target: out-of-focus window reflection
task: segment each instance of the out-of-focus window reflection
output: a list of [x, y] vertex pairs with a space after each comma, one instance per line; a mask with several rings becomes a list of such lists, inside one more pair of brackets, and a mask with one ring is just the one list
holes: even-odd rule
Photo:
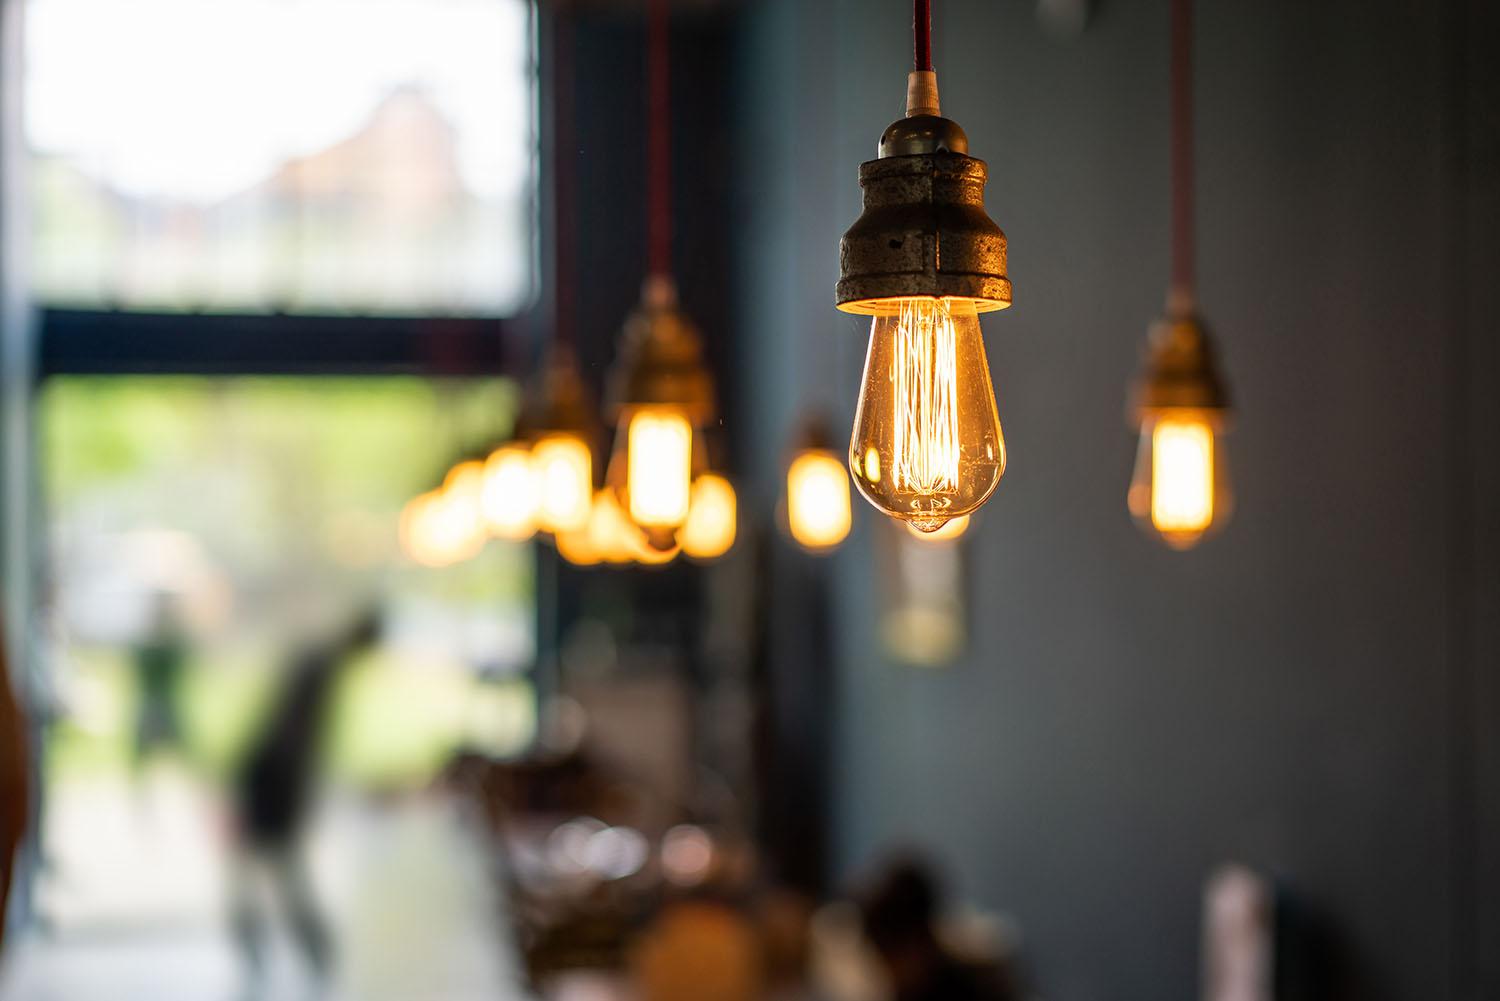
[[26, 127], [32, 149], [33, 277], [39, 298], [52, 305], [94, 308], [510, 315], [526, 303], [533, 283], [531, 227], [535, 147], [532, 41], [525, 0], [27, 0]]
[[515, 411], [515, 387], [501, 380], [441, 382], [414, 378], [58, 377], [46, 382], [40, 402], [41, 460], [49, 533], [43, 617], [53, 631], [47, 650], [53, 693], [46, 769], [47, 811], [42, 829], [48, 870], [39, 881], [39, 911], [60, 931], [217, 920], [223, 913], [222, 856], [203, 818], [228, 810], [211, 790], [231, 788], [248, 752], [268, 724], [298, 658], [369, 609], [379, 612], [379, 641], [338, 671], [320, 740], [320, 782], [361, 795], [422, 789], [461, 748], [502, 755], [521, 751], [533, 736], [533, 568], [528, 548], [495, 541], [476, 560], [438, 573], [406, 563], [395, 542], [398, 510], [461, 440]]

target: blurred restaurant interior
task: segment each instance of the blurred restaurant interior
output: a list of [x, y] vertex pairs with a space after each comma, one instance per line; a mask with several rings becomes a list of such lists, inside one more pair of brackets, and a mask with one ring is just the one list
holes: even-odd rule
[[0, 905], [0, 1001], [508, 1001], [1500, 1001], [1500, 8], [1483, 0], [937, 0], [0, 0]]

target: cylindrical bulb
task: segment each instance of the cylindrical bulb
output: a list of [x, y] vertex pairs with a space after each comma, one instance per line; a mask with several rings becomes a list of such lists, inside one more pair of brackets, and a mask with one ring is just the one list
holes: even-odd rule
[[687, 519], [677, 536], [685, 555], [697, 559], [712, 559], [722, 555], [730, 549], [735, 541], [737, 526], [737, 498], [733, 487], [725, 477], [706, 473], [692, 483], [690, 507]]
[[592, 454], [587, 442], [573, 434], [550, 434], [539, 439], [532, 447], [532, 468], [538, 492], [537, 521], [541, 529], [555, 533], [583, 531], [587, 527], [593, 491], [593, 469]]
[[486, 459], [481, 497], [481, 506], [485, 522], [491, 534], [498, 538], [520, 541], [531, 537], [535, 532], [537, 494], [530, 453], [524, 445], [513, 443], [499, 447]]
[[787, 471], [787, 525], [795, 541], [806, 549], [821, 553], [836, 546], [847, 536], [851, 526], [851, 513], [848, 477], [843, 465], [832, 452], [819, 449], [805, 449], [794, 458]]
[[993, 492], [1005, 469], [1005, 449], [976, 308], [972, 299], [915, 297], [888, 300], [874, 318], [849, 453], [850, 467], [859, 490], [874, 506], [922, 531], [935, 531], [949, 520], [977, 509]]
[[653, 533], [674, 531], [686, 521], [690, 505], [693, 441], [693, 428], [686, 415], [676, 407], [644, 406], [634, 408], [628, 412], [617, 448], [624, 446], [624, 491], [628, 514], [636, 524]]
[[1136, 464], [1128, 499], [1131, 512], [1140, 524], [1161, 537], [1169, 545], [1180, 550], [1192, 547], [1208, 532], [1226, 522], [1231, 504], [1225, 459], [1219, 441], [1222, 422], [1215, 412], [1188, 408], [1171, 408], [1149, 412], [1143, 420]]

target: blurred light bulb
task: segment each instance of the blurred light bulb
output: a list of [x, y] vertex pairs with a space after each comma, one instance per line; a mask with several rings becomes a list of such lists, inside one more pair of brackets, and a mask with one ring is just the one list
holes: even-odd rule
[[537, 492], [529, 450], [521, 444], [513, 443], [502, 446], [491, 453], [485, 464], [481, 500], [483, 518], [490, 533], [499, 538], [518, 541], [528, 539], [535, 533]]
[[797, 455], [787, 469], [787, 526], [796, 542], [810, 550], [826, 550], [838, 545], [847, 535], [851, 526], [851, 509], [848, 479], [844, 466], [832, 452], [820, 449], [807, 449]]
[[578, 436], [569, 434], [549, 434], [535, 442], [531, 449], [532, 468], [537, 490], [537, 521], [540, 529], [555, 533], [584, 531], [587, 527], [593, 491], [593, 459], [588, 443]]
[[600, 560], [611, 563], [629, 563], [633, 558], [635, 543], [632, 537], [639, 532], [620, 506], [614, 491], [607, 488], [595, 493], [589, 521], [588, 535], [591, 546]]
[[468, 503], [463, 493], [439, 489], [421, 495], [409, 502], [403, 510], [399, 527], [400, 542], [407, 555], [416, 562], [433, 567], [445, 566], [475, 556], [483, 546], [485, 538], [476, 509]]
[[976, 307], [970, 299], [919, 297], [884, 300], [874, 319], [849, 454], [849, 465], [860, 491], [874, 506], [922, 531], [935, 531], [950, 519], [977, 509], [993, 492], [1005, 469], [1005, 450]]
[[950, 520], [937, 530], [929, 533], [920, 531], [909, 523], [905, 526], [911, 535], [923, 541], [932, 542], [945, 542], [955, 540], [964, 535], [970, 525], [970, 515], [964, 515]]
[[1143, 421], [1136, 465], [1129, 496], [1129, 508], [1138, 521], [1175, 548], [1186, 549], [1196, 544], [1206, 532], [1226, 521], [1230, 502], [1225, 465], [1218, 443], [1219, 422], [1211, 412], [1182, 408], [1155, 411]]
[[593, 566], [601, 562], [602, 556], [595, 544], [593, 536], [587, 525], [581, 529], [563, 531], [556, 533], [554, 539], [559, 555], [570, 564], [583, 567]]
[[690, 504], [693, 433], [692, 425], [680, 410], [670, 407], [640, 407], [631, 412], [626, 432], [626, 492], [629, 515], [636, 524], [648, 530], [674, 530], [687, 520]]
[[678, 535], [682, 550], [689, 557], [700, 559], [712, 559], [722, 555], [732, 547], [736, 537], [737, 499], [733, 486], [723, 477], [713, 474], [704, 474], [693, 481], [687, 519]]

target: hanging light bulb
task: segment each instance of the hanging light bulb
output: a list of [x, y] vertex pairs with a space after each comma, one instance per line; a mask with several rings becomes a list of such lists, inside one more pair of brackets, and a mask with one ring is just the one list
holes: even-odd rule
[[621, 337], [620, 358], [612, 375], [610, 397], [618, 428], [608, 476], [630, 518], [649, 534], [659, 548], [669, 548], [671, 535], [688, 520], [694, 470], [695, 436], [711, 417], [714, 405], [712, 381], [702, 362], [702, 349], [696, 332], [677, 305], [675, 287], [669, 278], [658, 275], [646, 279], [642, 304], [627, 321]]
[[640, 532], [620, 507], [614, 491], [606, 488], [595, 493], [591, 509], [588, 530], [589, 543], [601, 561], [616, 564], [632, 562], [636, 542], [632, 537]]
[[550, 533], [579, 532], [587, 528], [594, 485], [593, 441], [596, 416], [572, 352], [563, 342], [555, 342], [545, 369], [533, 392], [526, 397], [516, 424], [517, 440], [529, 444], [537, 527]]
[[1201, 322], [1180, 300], [1168, 308], [1179, 313], [1176, 319], [1164, 319], [1152, 327], [1144, 373], [1135, 390], [1133, 417], [1139, 432], [1139, 446], [1128, 498], [1128, 508], [1139, 525], [1176, 549], [1188, 549], [1226, 522], [1233, 508], [1227, 461], [1220, 441], [1230, 414], [1228, 397], [1216, 365], [1208, 335]]
[[1233, 508], [1222, 438], [1230, 417], [1229, 395], [1218, 367], [1209, 332], [1196, 311], [1195, 287], [1192, 132], [1192, 0], [1173, 0], [1171, 11], [1171, 83], [1172, 275], [1165, 316], [1150, 329], [1143, 372], [1135, 386], [1130, 416], [1140, 435], [1136, 462], [1127, 504], [1137, 523], [1175, 549], [1188, 549], [1226, 522]]
[[690, 557], [702, 560], [713, 559], [723, 555], [734, 545], [737, 529], [737, 498], [733, 487], [727, 479], [715, 474], [704, 474], [693, 481], [688, 517], [677, 537], [683, 552]]
[[805, 422], [794, 454], [787, 468], [785, 507], [786, 527], [796, 542], [804, 548], [815, 553], [827, 552], [841, 543], [850, 530], [852, 518], [849, 487], [845, 464], [834, 453], [822, 420], [813, 416]]
[[977, 509], [993, 492], [1005, 469], [1005, 449], [978, 316], [1011, 305], [1012, 289], [1006, 274], [1006, 238], [983, 209], [986, 164], [967, 155], [968, 139], [956, 122], [940, 117], [936, 78], [931, 68], [928, 3], [918, 0], [916, 7], [916, 69], [908, 77], [907, 117], [890, 125], [881, 137], [877, 158], [860, 166], [865, 211], [842, 238], [837, 304], [845, 312], [871, 316], [870, 340], [849, 452], [849, 466], [860, 492], [876, 507], [922, 531], [935, 531], [949, 520]]
[[512, 442], [495, 449], [485, 462], [481, 498], [482, 516], [489, 531], [494, 537], [514, 541], [523, 541], [531, 537], [536, 529], [536, 512], [537, 494], [530, 453], [524, 445]]

